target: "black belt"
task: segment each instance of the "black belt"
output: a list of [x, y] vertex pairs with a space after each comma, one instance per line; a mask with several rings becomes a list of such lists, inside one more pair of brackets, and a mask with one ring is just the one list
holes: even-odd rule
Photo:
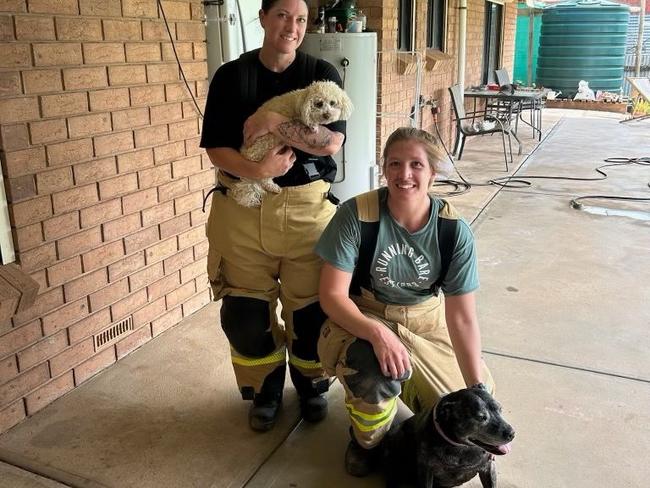
[[[202, 211], [205, 212], [205, 206], [208, 198], [211, 194], [215, 192], [220, 192], [223, 196], [227, 195], [228, 187], [219, 182], [218, 184], [208, 191], [203, 200]], [[337, 207], [339, 205], [340, 201], [331, 191], [324, 194], [324, 198]]]

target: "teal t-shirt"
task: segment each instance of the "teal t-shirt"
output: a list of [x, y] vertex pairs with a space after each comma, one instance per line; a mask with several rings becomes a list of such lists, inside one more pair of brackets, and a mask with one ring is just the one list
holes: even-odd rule
[[[410, 233], [393, 219], [387, 207], [387, 189], [383, 188], [379, 190], [380, 222], [376, 246], [371, 267], [371, 282], [377, 299], [384, 303], [409, 305], [419, 303], [431, 297], [430, 287], [437, 281], [441, 266], [437, 229], [438, 213], [443, 206], [443, 201], [431, 196], [431, 209], [428, 222], [423, 228], [414, 233]], [[345, 202], [339, 209], [324, 231], [315, 249], [316, 253], [336, 268], [350, 273], [354, 271], [359, 256], [360, 238], [360, 224], [358, 218], [356, 202], [354, 198]], [[467, 223], [461, 219], [457, 225], [453, 255], [447, 275], [441, 287], [445, 295], [460, 295], [476, 290], [479, 286], [476, 255], [473, 234]]]

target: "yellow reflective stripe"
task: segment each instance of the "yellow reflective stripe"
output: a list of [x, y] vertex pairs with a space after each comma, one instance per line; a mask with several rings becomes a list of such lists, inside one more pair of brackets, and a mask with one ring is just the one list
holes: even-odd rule
[[250, 367], [279, 362], [283, 362], [286, 357], [285, 349], [283, 348], [279, 351], [267, 356], [260, 358], [248, 358], [238, 355], [231, 347], [231, 359], [232, 363], [237, 364], [242, 366], [246, 366]]
[[322, 363], [318, 361], [312, 360], [304, 360], [297, 357], [290, 353], [289, 356], [289, 362], [294, 365], [301, 368], [306, 369], [322, 369]]
[[351, 404], [346, 403], [346, 406], [349, 412], [351, 420], [355, 423], [358, 429], [363, 432], [367, 432], [375, 430], [381, 427], [391, 421], [397, 407], [396, 398], [393, 398], [386, 410], [377, 414], [367, 414], [354, 409]]

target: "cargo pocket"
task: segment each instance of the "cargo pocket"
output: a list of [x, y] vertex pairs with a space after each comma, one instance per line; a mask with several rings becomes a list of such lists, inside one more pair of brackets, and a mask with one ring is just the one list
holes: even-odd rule
[[222, 256], [210, 246], [208, 253], [207, 266], [207, 271], [212, 293], [212, 299], [216, 301], [220, 300], [225, 295], [224, 290], [224, 285], [222, 277]]
[[317, 346], [317, 352], [323, 368], [328, 376], [332, 377], [336, 376], [336, 366], [343, 352], [346, 342], [353, 342], [355, 338], [346, 331], [338, 326], [328, 319], [322, 326]]

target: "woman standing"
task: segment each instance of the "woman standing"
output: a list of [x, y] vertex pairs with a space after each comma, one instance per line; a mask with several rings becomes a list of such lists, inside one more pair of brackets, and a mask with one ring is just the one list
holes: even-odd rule
[[[305, 87], [316, 80], [332, 80], [342, 85], [337, 71], [328, 63], [297, 51], [304, 37], [309, 9], [305, 0], [263, 0], [258, 17], [265, 33], [262, 47], [220, 67], [215, 74], [209, 88], [201, 141], [212, 163], [219, 169], [217, 191], [213, 192], [207, 232], [209, 242], [208, 273], [216, 301], [222, 298], [221, 325], [231, 345], [231, 357], [239, 389], [244, 399], [254, 401], [249, 413], [250, 427], [259, 432], [273, 428], [281, 404], [288, 350], [290, 374], [299, 396], [302, 417], [313, 422], [322, 420], [327, 414], [327, 402], [323, 395], [328, 386], [323, 373], [316, 351], [318, 335], [325, 318], [318, 301], [318, 282], [321, 259], [313, 253], [314, 244], [336, 210], [329, 200], [330, 183], [336, 174], [336, 165], [331, 156], [340, 149], [344, 139], [345, 122], [336, 122], [312, 131], [300, 123], [273, 113], [253, 115], [258, 107], [274, 96]], [[256, 179], [270, 177], [283, 189], [279, 194], [266, 193], [260, 208], [241, 207], [228, 196], [228, 189], [240, 177]], [[258, 164], [247, 160], [238, 152], [242, 144], [270, 132], [281, 138], [284, 144], [273, 148]], [[277, 322], [276, 309], [278, 298], [282, 305], [283, 329]]]
[[[436, 174], [446, 169], [447, 157], [430, 134], [414, 128], [400, 128], [389, 137], [383, 153], [383, 171], [388, 186], [359, 196], [343, 204], [320, 238], [316, 251], [325, 261], [320, 279], [320, 300], [329, 318], [322, 330], [318, 348], [323, 365], [328, 374], [337, 376], [345, 389], [352, 436], [345, 457], [346, 470], [352, 475], [365, 476], [377, 460], [375, 448], [390, 427], [397, 409], [397, 395], [415, 412], [432, 407], [442, 394], [485, 382], [488, 389], [493, 390], [492, 378], [481, 358], [481, 342], [475, 307], [474, 291], [478, 287], [477, 264], [473, 236], [469, 227], [446, 202], [428, 194]], [[438, 292], [444, 291], [444, 302]]]

